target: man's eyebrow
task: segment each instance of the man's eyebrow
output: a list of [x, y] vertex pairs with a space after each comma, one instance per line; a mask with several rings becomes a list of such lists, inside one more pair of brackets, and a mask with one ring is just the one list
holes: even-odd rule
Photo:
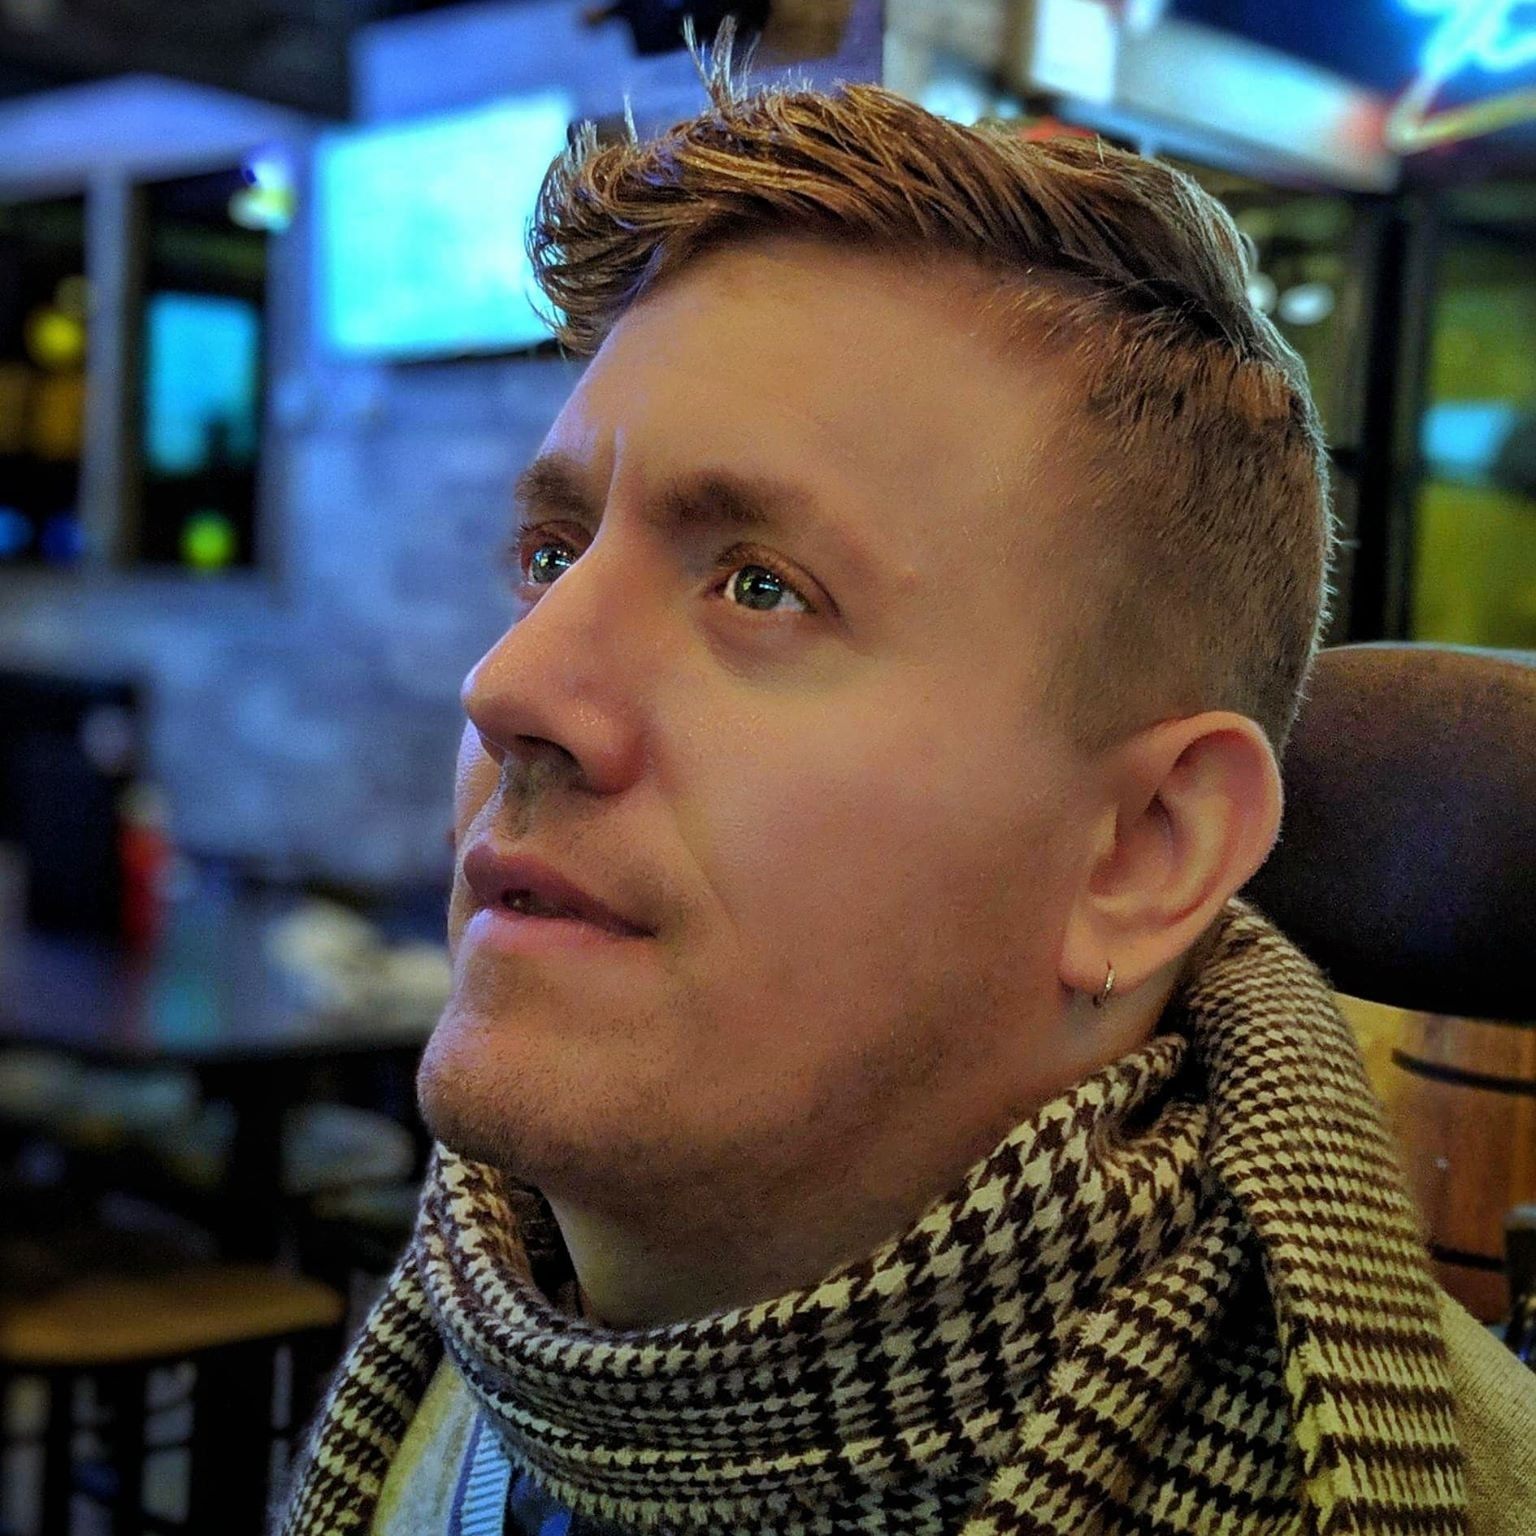
[[542, 510], [563, 511], [592, 520], [596, 519], [601, 510], [583, 488], [581, 474], [574, 460], [564, 453], [550, 453], [537, 458], [521, 471], [514, 484], [514, 502], [520, 513]]
[[[807, 488], [773, 477], [716, 469], [694, 472], [663, 488], [649, 517], [653, 525], [666, 532], [715, 527], [769, 531], [787, 526], [797, 516], [829, 534], [860, 571], [872, 573], [879, 565], [851, 535], [817, 512], [816, 500]], [[561, 512], [595, 525], [603, 510], [586, 491], [578, 464], [570, 456], [555, 451], [535, 459], [517, 477], [514, 494], [517, 507], [525, 515], [535, 510]]]

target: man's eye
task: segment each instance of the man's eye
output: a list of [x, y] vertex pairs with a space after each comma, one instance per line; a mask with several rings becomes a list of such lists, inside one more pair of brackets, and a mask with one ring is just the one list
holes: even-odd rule
[[502, 549], [502, 561], [511, 582], [518, 588], [549, 585], [576, 560], [578, 553], [567, 541], [536, 529], [517, 531]]
[[773, 555], [756, 546], [738, 544], [722, 551], [715, 563], [716, 570], [725, 574], [724, 580], [714, 585], [713, 593], [724, 597], [732, 605], [759, 612], [782, 614], [814, 614], [820, 611], [815, 603], [807, 598], [792, 576], [782, 567]]
[[[737, 606], [757, 612], [812, 613], [816, 611], [789, 578], [760, 557], [748, 561], [740, 549], [726, 550], [717, 561], [717, 569], [729, 573], [712, 590]], [[509, 549], [510, 562], [524, 586], [549, 585], [574, 564], [580, 553], [565, 541], [546, 536], [539, 540], [525, 536]]]
[[[570, 545], [544, 538], [541, 544], [536, 544], [528, 554], [528, 562], [525, 581], [534, 587], [548, 587], [567, 565], [576, 565], [576, 559], [570, 552]], [[562, 558], [560, 551], [564, 551], [565, 565], [555, 565], [556, 559]]]

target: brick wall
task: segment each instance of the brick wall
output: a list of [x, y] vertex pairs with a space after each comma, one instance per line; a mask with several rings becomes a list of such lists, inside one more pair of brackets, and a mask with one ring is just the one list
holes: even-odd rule
[[[579, 374], [579, 364], [551, 357], [397, 366], [331, 360], [318, 348], [311, 323], [311, 227], [303, 194], [314, 125], [204, 89], [147, 80], [86, 87], [0, 107], [0, 193], [89, 175], [109, 213], [129, 179], [281, 138], [300, 166], [300, 217], [272, 249], [269, 308], [271, 383], [262, 524], [273, 562], [259, 577], [207, 580], [0, 572], [0, 665], [139, 673], [152, 688], [151, 765], [168, 796], [174, 834], [185, 847], [251, 862], [273, 873], [363, 881], [434, 880], [445, 876], [452, 762], [461, 722], [456, 693], [465, 671], [504, 627], [509, 609], [495, 555], [505, 535], [510, 481], [538, 444]], [[701, 90], [686, 55], [634, 60], [624, 28], [581, 29], [577, 0], [470, 5], [382, 24], [359, 37], [355, 61], [359, 117], [378, 121], [452, 109], [553, 84], [573, 93], [583, 116], [613, 114], [628, 92], [642, 130], [698, 110]], [[859, 53], [800, 73], [877, 75], [878, 13], [849, 36]], [[100, 510], [114, 494], [112, 465], [96, 464], [87, 493]]]

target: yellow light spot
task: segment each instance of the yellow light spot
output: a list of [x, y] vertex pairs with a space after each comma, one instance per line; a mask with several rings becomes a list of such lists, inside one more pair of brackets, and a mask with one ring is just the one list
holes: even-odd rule
[[51, 371], [63, 371], [79, 367], [85, 354], [85, 330], [78, 320], [50, 306], [39, 306], [26, 317], [25, 338], [27, 351], [40, 366]]

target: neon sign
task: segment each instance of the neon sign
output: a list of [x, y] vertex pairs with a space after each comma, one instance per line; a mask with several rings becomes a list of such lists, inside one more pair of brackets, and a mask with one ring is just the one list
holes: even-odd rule
[[1417, 76], [1392, 110], [1386, 129], [1389, 146], [1402, 153], [1479, 136], [1536, 118], [1536, 88], [1519, 88], [1473, 103], [1435, 111], [1434, 102], [1446, 84], [1472, 67], [1497, 76], [1536, 63], [1536, 16], [1531, 15], [1531, 0], [1399, 0], [1408, 10], [1440, 20], [1424, 47]]

